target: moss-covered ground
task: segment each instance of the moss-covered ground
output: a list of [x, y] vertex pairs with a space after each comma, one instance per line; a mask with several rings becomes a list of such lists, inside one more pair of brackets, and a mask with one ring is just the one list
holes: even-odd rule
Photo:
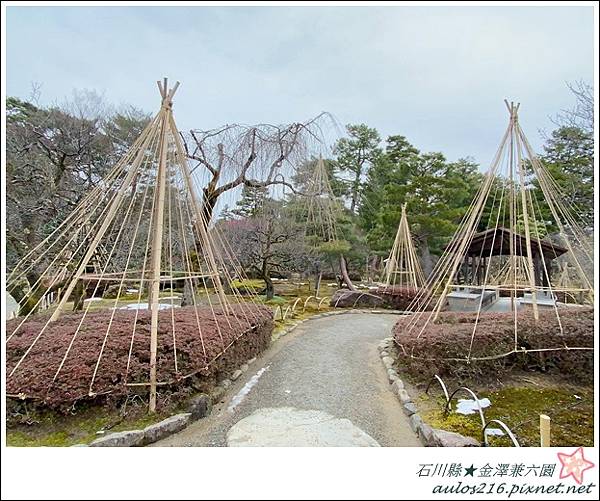
[[71, 414], [65, 415], [49, 412], [34, 412], [18, 419], [13, 416], [6, 432], [7, 446], [22, 447], [63, 447], [78, 444], [87, 444], [103, 435], [98, 431], [112, 432], [143, 428], [167, 417], [176, 411], [172, 410], [148, 414], [146, 405], [139, 404], [124, 415], [116, 410], [96, 407], [81, 409]]
[[[551, 419], [551, 446], [594, 446], [594, 396], [592, 387], [579, 387], [560, 382], [556, 377], [546, 378], [542, 375], [536, 375], [534, 379], [517, 377], [500, 387], [490, 388], [468, 385], [480, 399], [488, 398], [492, 404], [484, 410], [486, 422], [495, 419], [502, 421], [511, 429], [521, 446], [540, 446], [539, 426], [540, 414], [547, 414]], [[480, 416], [478, 412], [468, 415], [459, 414], [453, 411], [444, 416], [444, 400], [437, 388], [430, 390], [430, 396], [413, 388], [411, 393], [415, 399], [422, 418], [433, 427], [456, 432], [482, 441]], [[510, 439], [506, 435], [502, 437], [488, 436], [490, 446], [512, 446]], [[454, 397], [452, 407], [455, 408], [457, 399], [471, 399], [467, 393], [459, 393]], [[459, 385], [446, 382], [450, 392]], [[495, 428], [501, 428], [494, 423], [489, 426]]]

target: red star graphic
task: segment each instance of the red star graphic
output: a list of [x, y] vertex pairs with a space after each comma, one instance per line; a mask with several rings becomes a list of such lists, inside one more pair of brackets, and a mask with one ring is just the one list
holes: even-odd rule
[[562, 479], [572, 475], [577, 484], [581, 484], [583, 480], [583, 473], [587, 470], [593, 468], [595, 464], [585, 459], [583, 453], [583, 448], [579, 446], [571, 455], [563, 453], [556, 453], [562, 465], [560, 477]]

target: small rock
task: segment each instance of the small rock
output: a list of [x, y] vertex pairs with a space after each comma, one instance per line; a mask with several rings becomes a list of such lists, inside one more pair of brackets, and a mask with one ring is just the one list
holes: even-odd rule
[[408, 402], [403, 404], [403, 409], [405, 413], [407, 416], [411, 416], [417, 413], [417, 410], [416, 405], [412, 402]]
[[143, 440], [144, 444], [152, 443], [180, 431], [186, 427], [190, 421], [191, 415], [190, 413], [183, 413], [181, 414], [177, 414], [157, 423], [144, 428], [143, 433]]
[[397, 379], [398, 381], [398, 376], [396, 372], [392, 369], [388, 369], [387, 373], [388, 375], [388, 379], [390, 383], [391, 384], [393, 384]]
[[475, 439], [471, 437], [467, 437], [457, 433], [452, 432], [439, 429], [434, 429], [433, 432], [435, 436], [436, 441], [439, 446], [446, 447], [479, 447], [481, 444]]
[[188, 412], [191, 414], [190, 419], [194, 421], [205, 417], [211, 413], [212, 407], [212, 403], [211, 398], [205, 394], [201, 394], [194, 397], [189, 401], [188, 406]]
[[232, 383], [230, 379], [223, 379], [225, 380], [221, 381], [220, 386], [225, 389], [229, 388], [230, 387]]
[[392, 384], [392, 388], [397, 394], [400, 390], [404, 390], [404, 385], [401, 379], [397, 378]]
[[412, 415], [411, 414], [409, 421], [410, 421], [410, 425], [413, 432], [418, 433], [419, 428], [421, 424], [423, 424], [422, 418], [417, 414], [416, 413]]
[[240, 368], [240, 369], [242, 372], [243, 373], [247, 372], [248, 368], [249, 368], [248, 364], [243, 364]]
[[405, 389], [402, 389], [398, 391], [398, 397], [400, 400], [402, 404], [404, 404], [410, 402], [411, 402], [411, 397], [410, 397]]
[[90, 447], [132, 447], [141, 445], [144, 439], [144, 432], [141, 430], [131, 430], [129, 431], [115, 432], [99, 438], [90, 443]]
[[385, 349], [380, 352], [380, 356], [383, 358], [384, 357], [388, 357], [389, 355], [389, 354]]
[[217, 386], [212, 390], [211, 394], [211, 398], [212, 404], [215, 404], [219, 402], [225, 394], [226, 389], [221, 386]]
[[231, 375], [231, 379], [232, 381], [236, 381], [242, 374], [242, 371], [238, 369]]
[[249, 365], [254, 363], [257, 359], [258, 358], [254, 357], [252, 358], [249, 360], [248, 360], [247, 364]]
[[388, 356], [384, 357], [383, 356], [382, 361], [385, 367], [387, 368], [392, 368], [394, 362], [392, 358]]
[[421, 441], [424, 446], [428, 447], [437, 446], [437, 441], [433, 430], [430, 426], [423, 422], [421, 422], [418, 427], [417, 432]]

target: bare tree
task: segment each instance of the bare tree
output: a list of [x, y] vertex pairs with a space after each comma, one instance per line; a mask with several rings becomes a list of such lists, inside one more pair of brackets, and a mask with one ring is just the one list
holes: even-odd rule
[[203, 210], [206, 221], [210, 221], [218, 199], [223, 194], [243, 185], [250, 187], [284, 186], [295, 192], [295, 188], [289, 181], [298, 166], [325, 145], [324, 128], [327, 122], [334, 123], [332, 117], [326, 113], [322, 113], [307, 121], [278, 126], [267, 124], [249, 126], [233, 124], [207, 131], [191, 130], [188, 137], [183, 137], [186, 153], [190, 159], [199, 162], [193, 169], [203, 192]]
[[[11, 270], [14, 265], [58, 226], [72, 211], [89, 189], [97, 185], [120, 156], [128, 141], [132, 141], [127, 129], [144, 127], [147, 117], [127, 114], [128, 122], [117, 121], [122, 115], [113, 111], [105, 102], [102, 96], [90, 91], [75, 91], [70, 99], [62, 103], [46, 107], [36, 104], [38, 88], [29, 102], [12, 97], [7, 98], [6, 163], [7, 207], [7, 269]], [[45, 267], [40, 260], [37, 266], [30, 268], [25, 281], [12, 291], [15, 298], [19, 301], [28, 285], [37, 282], [39, 271]], [[117, 125], [121, 136], [119, 142], [107, 132], [117, 130]]]
[[219, 222], [228, 247], [246, 274], [264, 279], [265, 285], [266, 300], [272, 299], [274, 295], [274, 285], [272, 279], [273, 273], [282, 273], [297, 270], [306, 266], [308, 254], [303, 244], [303, 234], [302, 230], [289, 215], [282, 201], [269, 199], [264, 205], [261, 212], [250, 217]]
[[576, 101], [575, 106], [571, 109], [561, 111], [553, 120], [556, 125], [563, 126], [567, 126], [580, 128], [589, 133], [593, 133], [594, 129], [594, 93], [593, 86], [581, 80], [573, 83], [567, 83], [568, 87], [574, 96]]

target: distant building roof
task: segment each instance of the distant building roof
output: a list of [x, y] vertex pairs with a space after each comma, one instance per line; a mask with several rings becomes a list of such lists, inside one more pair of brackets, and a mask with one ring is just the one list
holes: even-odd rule
[[[499, 227], [483, 231], [475, 234], [472, 239], [465, 253], [465, 256], [480, 256], [484, 257], [510, 254], [510, 243], [512, 237], [515, 243], [515, 254], [521, 256], [527, 256], [527, 252], [526, 237], [503, 227]], [[567, 249], [557, 245], [547, 240], [538, 238], [531, 236], [532, 256], [541, 255], [545, 261], [554, 259], [567, 252]], [[455, 243], [454, 239], [445, 247], [450, 249]]]

